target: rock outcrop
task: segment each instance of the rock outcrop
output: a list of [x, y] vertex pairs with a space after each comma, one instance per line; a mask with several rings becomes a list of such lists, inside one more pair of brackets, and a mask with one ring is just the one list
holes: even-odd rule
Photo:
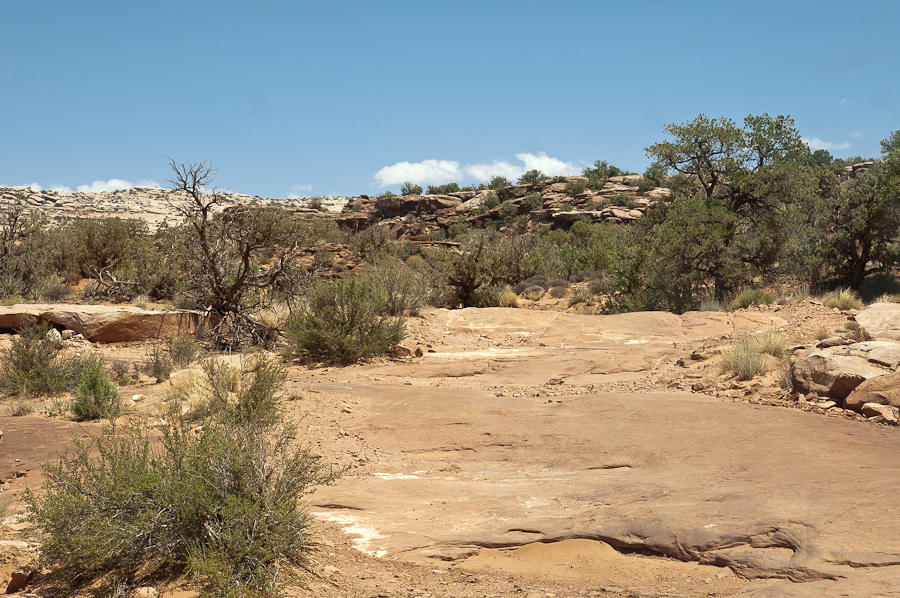
[[837, 355], [833, 349], [826, 349], [812, 353], [792, 365], [792, 374], [794, 390], [804, 394], [813, 394], [843, 400], [857, 387], [868, 379], [880, 376], [885, 372], [862, 357], [846, 355]]
[[0, 329], [10, 330], [21, 327], [31, 316], [50, 322], [53, 326], [80, 334], [92, 342], [120, 342], [172, 337], [193, 332], [204, 316], [202, 312], [186, 310], [152, 310], [131, 306], [116, 306], [61, 304], [20, 304], [11, 306], [0, 306]]
[[854, 318], [868, 333], [873, 338], [900, 341], [900, 304], [885, 302], [871, 304]]

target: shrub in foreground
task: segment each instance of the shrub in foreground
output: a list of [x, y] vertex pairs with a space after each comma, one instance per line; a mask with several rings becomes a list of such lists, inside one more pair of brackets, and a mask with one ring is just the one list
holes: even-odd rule
[[81, 374], [74, 401], [70, 404], [70, 410], [78, 421], [101, 419], [102, 418], [112, 419], [118, 415], [121, 407], [120, 399], [117, 388], [106, 371], [102, 359], [92, 355], [84, 361], [84, 368]]
[[386, 315], [388, 297], [386, 292], [366, 276], [357, 276], [329, 283], [320, 282], [311, 289], [307, 302], [296, 310], [286, 325], [285, 332], [291, 349], [295, 355], [313, 359], [348, 364], [364, 358], [382, 354], [401, 341], [405, 335], [405, 322], [403, 318]]
[[141, 585], [142, 578], [184, 572], [198, 577], [206, 596], [275, 595], [278, 583], [291, 577], [303, 562], [309, 539], [309, 522], [301, 499], [314, 485], [334, 479], [317, 457], [294, 445], [295, 428], [285, 422], [277, 403], [284, 373], [262, 368], [271, 375], [259, 384], [249, 383], [248, 389], [197, 428], [183, 415], [180, 403], [173, 404], [157, 444], [146, 428], [136, 425], [124, 430], [108, 425], [99, 436], [75, 440], [75, 446], [55, 462], [44, 464], [46, 495], [29, 494], [30, 520], [39, 533], [41, 566], [50, 568], [53, 576], [74, 587], [97, 580], [119, 590]]
[[765, 331], [739, 339], [733, 343], [731, 347], [722, 350], [720, 354], [720, 363], [722, 370], [735, 376], [740, 380], [749, 380], [759, 374], [764, 374], [768, 370], [765, 355], [769, 355], [783, 361], [787, 355], [787, 340], [783, 334], [777, 331]]
[[44, 395], [62, 392], [66, 389], [67, 381], [60, 367], [58, 356], [63, 346], [58, 336], [48, 335], [50, 328], [49, 324], [35, 320], [27, 323], [17, 331], [17, 335], [13, 337], [10, 347], [0, 352], [0, 390], [8, 394], [29, 395]]

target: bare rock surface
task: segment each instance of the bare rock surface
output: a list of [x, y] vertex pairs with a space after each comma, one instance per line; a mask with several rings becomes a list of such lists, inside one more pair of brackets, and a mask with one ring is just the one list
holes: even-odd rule
[[21, 327], [27, 316], [40, 318], [66, 330], [71, 330], [94, 342], [120, 342], [172, 337], [192, 332], [202, 316], [201, 312], [186, 310], [145, 309], [133, 306], [88, 305], [75, 304], [20, 304], [9, 306], [0, 306], [0, 329], [10, 330]]
[[744, 579], [777, 581], [741, 588], [746, 596], [888, 596], [900, 579], [900, 518], [895, 498], [900, 487], [900, 440], [895, 429], [684, 392], [614, 392], [598, 390], [626, 380], [635, 388], [707, 341], [785, 325], [777, 315], [759, 312], [666, 314], [652, 313], [594, 316], [495, 308], [436, 312], [427, 324], [438, 343], [420, 359], [358, 368], [345, 380], [323, 378], [313, 388], [328, 401], [352, 402], [352, 408], [342, 408], [336, 422], [342, 438], [358, 443], [361, 466], [350, 471], [333, 486], [317, 489], [310, 508], [318, 518], [341, 525], [362, 551], [389, 557], [467, 562], [487, 550], [579, 539], [601, 541], [618, 548], [640, 550], [729, 569]]
[[900, 408], [900, 372], [891, 372], [881, 376], [868, 380], [859, 385], [844, 401], [844, 406], [849, 409], [858, 409], [865, 403], [876, 403]]
[[900, 341], [900, 304], [885, 302], [871, 304], [856, 316], [856, 320], [868, 333], [873, 339], [886, 339]]
[[794, 363], [792, 367], [794, 389], [805, 394], [810, 393], [843, 400], [857, 387], [866, 380], [883, 375], [886, 371], [869, 362], [865, 357], [839, 354], [841, 347], [831, 347], [813, 353]]

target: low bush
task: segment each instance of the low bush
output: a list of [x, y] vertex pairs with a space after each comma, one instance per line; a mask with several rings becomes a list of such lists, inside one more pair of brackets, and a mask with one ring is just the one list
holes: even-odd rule
[[49, 324], [35, 319], [25, 324], [12, 339], [10, 347], [0, 352], [0, 388], [5, 394], [28, 395], [45, 395], [63, 392], [67, 387], [68, 380], [61, 368], [60, 360], [58, 356], [63, 346], [58, 334], [48, 334], [51, 329]]
[[764, 304], [769, 305], [774, 303], [774, 297], [762, 289], [744, 289], [734, 301], [733, 300], [730, 306], [732, 310], [747, 308], [756, 305], [760, 305]]
[[593, 305], [595, 301], [594, 295], [587, 289], [583, 287], [576, 287], [571, 293], [569, 297], [568, 306], [571, 307], [582, 302], [586, 305]]
[[855, 331], [860, 329], [860, 325], [858, 322], [854, 321], [848, 321], [843, 324], [843, 328], [846, 330]]
[[783, 361], [787, 355], [787, 340], [781, 332], [775, 331], [765, 331], [736, 340], [730, 347], [720, 351], [720, 364], [723, 372], [729, 372], [740, 380], [748, 380], [767, 371], [766, 354]]
[[22, 398], [15, 401], [9, 406], [8, 411], [9, 415], [16, 417], [29, 415], [35, 412], [36, 408], [30, 400]]
[[872, 301], [876, 298], [887, 294], [892, 295], [900, 294], [900, 281], [896, 275], [888, 273], [883, 273], [870, 276], [863, 280], [859, 288], [859, 293], [862, 299], [868, 301]]
[[541, 299], [544, 295], [546, 291], [542, 286], [534, 285], [529, 287], [524, 291], [522, 295], [525, 299], [533, 301], [537, 301]]
[[364, 358], [382, 354], [401, 341], [405, 335], [405, 323], [403, 317], [386, 315], [388, 296], [384, 289], [372, 283], [370, 277], [356, 276], [331, 283], [319, 282], [310, 291], [307, 302], [299, 306], [286, 325], [285, 331], [291, 350], [296, 357], [348, 364]]
[[718, 312], [725, 311], [720, 301], [716, 299], [712, 298], [705, 298], [700, 301], [699, 307], [699, 311], [711, 311]]
[[549, 292], [550, 296], [557, 299], [565, 297], [568, 293], [568, 289], [567, 286], [552, 286]]
[[571, 181], [567, 182], [564, 189], [564, 193], [568, 196], [576, 196], [584, 192], [588, 185], [588, 180], [584, 179], [580, 180]]
[[499, 305], [502, 307], [519, 308], [518, 295], [509, 287], [508, 287], [500, 293], [499, 298]]
[[741, 380], [750, 380], [757, 375], [764, 372], [764, 360], [761, 353], [750, 338], [743, 338], [736, 341], [728, 348], [721, 351], [720, 356], [720, 363], [722, 371], [731, 374]]
[[71, 298], [75, 294], [59, 276], [54, 276], [49, 279], [40, 287], [39, 296], [42, 301], [49, 302], [61, 302]]
[[182, 369], [187, 367], [202, 356], [203, 352], [202, 348], [198, 345], [192, 336], [188, 335], [181, 335], [169, 339], [167, 343], [168, 353], [176, 369]]
[[150, 350], [149, 354], [141, 366], [143, 371], [147, 374], [155, 378], [158, 383], [168, 380], [175, 368], [175, 366], [167, 350], [160, 344], [156, 344]]
[[865, 306], [858, 293], [848, 288], [842, 288], [830, 292], [824, 295], [821, 300], [826, 307], [835, 308], [842, 310], [863, 310]]
[[600, 295], [605, 293], [609, 290], [610, 282], [607, 278], [603, 277], [599, 277], [591, 280], [588, 284], [588, 289], [591, 294], [596, 295]]
[[161, 575], [185, 572], [201, 582], [204, 596], [277, 596], [278, 586], [296, 575], [310, 544], [310, 523], [302, 499], [315, 485], [331, 481], [336, 476], [307, 450], [295, 444], [296, 427], [286, 423], [278, 406], [284, 372], [261, 369], [247, 385], [248, 391], [196, 427], [177, 403], [172, 405], [157, 441], [145, 427], [136, 424], [125, 429], [107, 426], [100, 435], [74, 440], [74, 447], [53, 462], [44, 464], [45, 494], [29, 494], [30, 520], [39, 537], [39, 565], [50, 569], [51, 576], [77, 588], [98, 579], [108, 592], [129, 590]]
[[106, 371], [102, 359], [92, 354], [85, 362], [80, 378], [75, 397], [70, 406], [71, 411], [76, 420], [80, 421], [102, 419], [100, 418], [113, 419], [120, 413], [121, 403], [117, 388]]

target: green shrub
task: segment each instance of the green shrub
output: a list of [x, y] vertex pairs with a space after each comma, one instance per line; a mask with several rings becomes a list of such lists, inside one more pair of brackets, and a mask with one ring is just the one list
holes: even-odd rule
[[744, 289], [736, 299], [731, 304], [731, 309], [734, 310], [746, 308], [756, 305], [760, 305], [764, 304], [769, 305], [774, 303], [774, 298], [768, 293], [761, 289]]
[[564, 191], [567, 196], [576, 196], [584, 192], [588, 185], [588, 180], [577, 180], [575, 181], [568, 181], [565, 186]]
[[289, 320], [285, 330], [291, 349], [295, 355], [307, 358], [349, 364], [364, 358], [382, 354], [401, 341], [405, 335], [405, 324], [402, 317], [386, 315], [388, 297], [384, 289], [374, 284], [369, 277], [357, 276], [331, 283], [319, 282], [310, 291], [307, 302], [298, 308]]
[[61, 302], [71, 298], [74, 294], [72, 291], [59, 276], [54, 276], [49, 279], [40, 287], [39, 296], [42, 301], [51, 302]]
[[61, 370], [58, 355], [62, 349], [62, 342], [58, 335], [48, 334], [51, 329], [48, 323], [34, 319], [16, 331], [17, 335], [13, 337], [10, 347], [0, 352], [0, 390], [7, 394], [30, 395], [45, 395], [63, 392], [67, 387], [67, 378]]
[[406, 196], [414, 195], [415, 196], [421, 195], [423, 190], [422, 187], [411, 182], [404, 182], [401, 187], [401, 195]]
[[617, 194], [610, 197], [610, 201], [611, 205], [631, 209], [635, 208], [637, 204], [634, 196], [626, 193]]
[[[123, 430], [109, 425], [100, 435], [75, 439], [74, 447], [53, 462], [44, 464], [45, 495], [29, 494], [30, 520], [39, 535], [39, 561], [54, 577], [76, 587], [98, 580], [110, 591], [145, 585], [147, 579], [184, 571], [202, 583], [205, 596], [272, 596], [303, 562], [309, 546], [310, 522], [301, 499], [316, 485], [335, 478], [317, 458], [295, 444], [296, 428], [286, 423], [277, 408], [283, 376], [260, 370], [241, 399], [203, 421], [198, 429], [182, 413], [181, 404], [173, 404], [158, 442], [139, 423]], [[270, 379], [256, 383], [265, 374]]]
[[175, 369], [175, 365], [168, 351], [161, 344], [156, 344], [151, 348], [149, 353], [142, 365], [142, 370], [149, 375], [155, 378], [157, 383], [168, 380], [172, 373]]
[[518, 179], [518, 184], [525, 184], [532, 185], [549, 178], [538, 170], [534, 169], [526, 172]]
[[100, 358], [92, 355], [87, 361], [81, 375], [75, 398], [71, 404], [70, 409], [76, 420], [80, 421], [102, 419], [100, 418], [113, 419], [120, 413], [121, 403], [117, 388], [106, 371]]
[[540, 193], [536, 192], [532, 192], [523, 199], [522, 204], [527, 211], [532, 211], [541, 208], [543, 204], [543, 197]]
[[842, 288], [829, 292], [822, 297], [822, 302], [826, 307], [835, 308], [842, 310], [863, 310], [865, 306], [858, 293], [848, 288]]
[[858, 322], [854, 321], [848, 321], [843, 324], [843, 328], [846, 330], [855, 331], [860, 329], [860, 325]]

